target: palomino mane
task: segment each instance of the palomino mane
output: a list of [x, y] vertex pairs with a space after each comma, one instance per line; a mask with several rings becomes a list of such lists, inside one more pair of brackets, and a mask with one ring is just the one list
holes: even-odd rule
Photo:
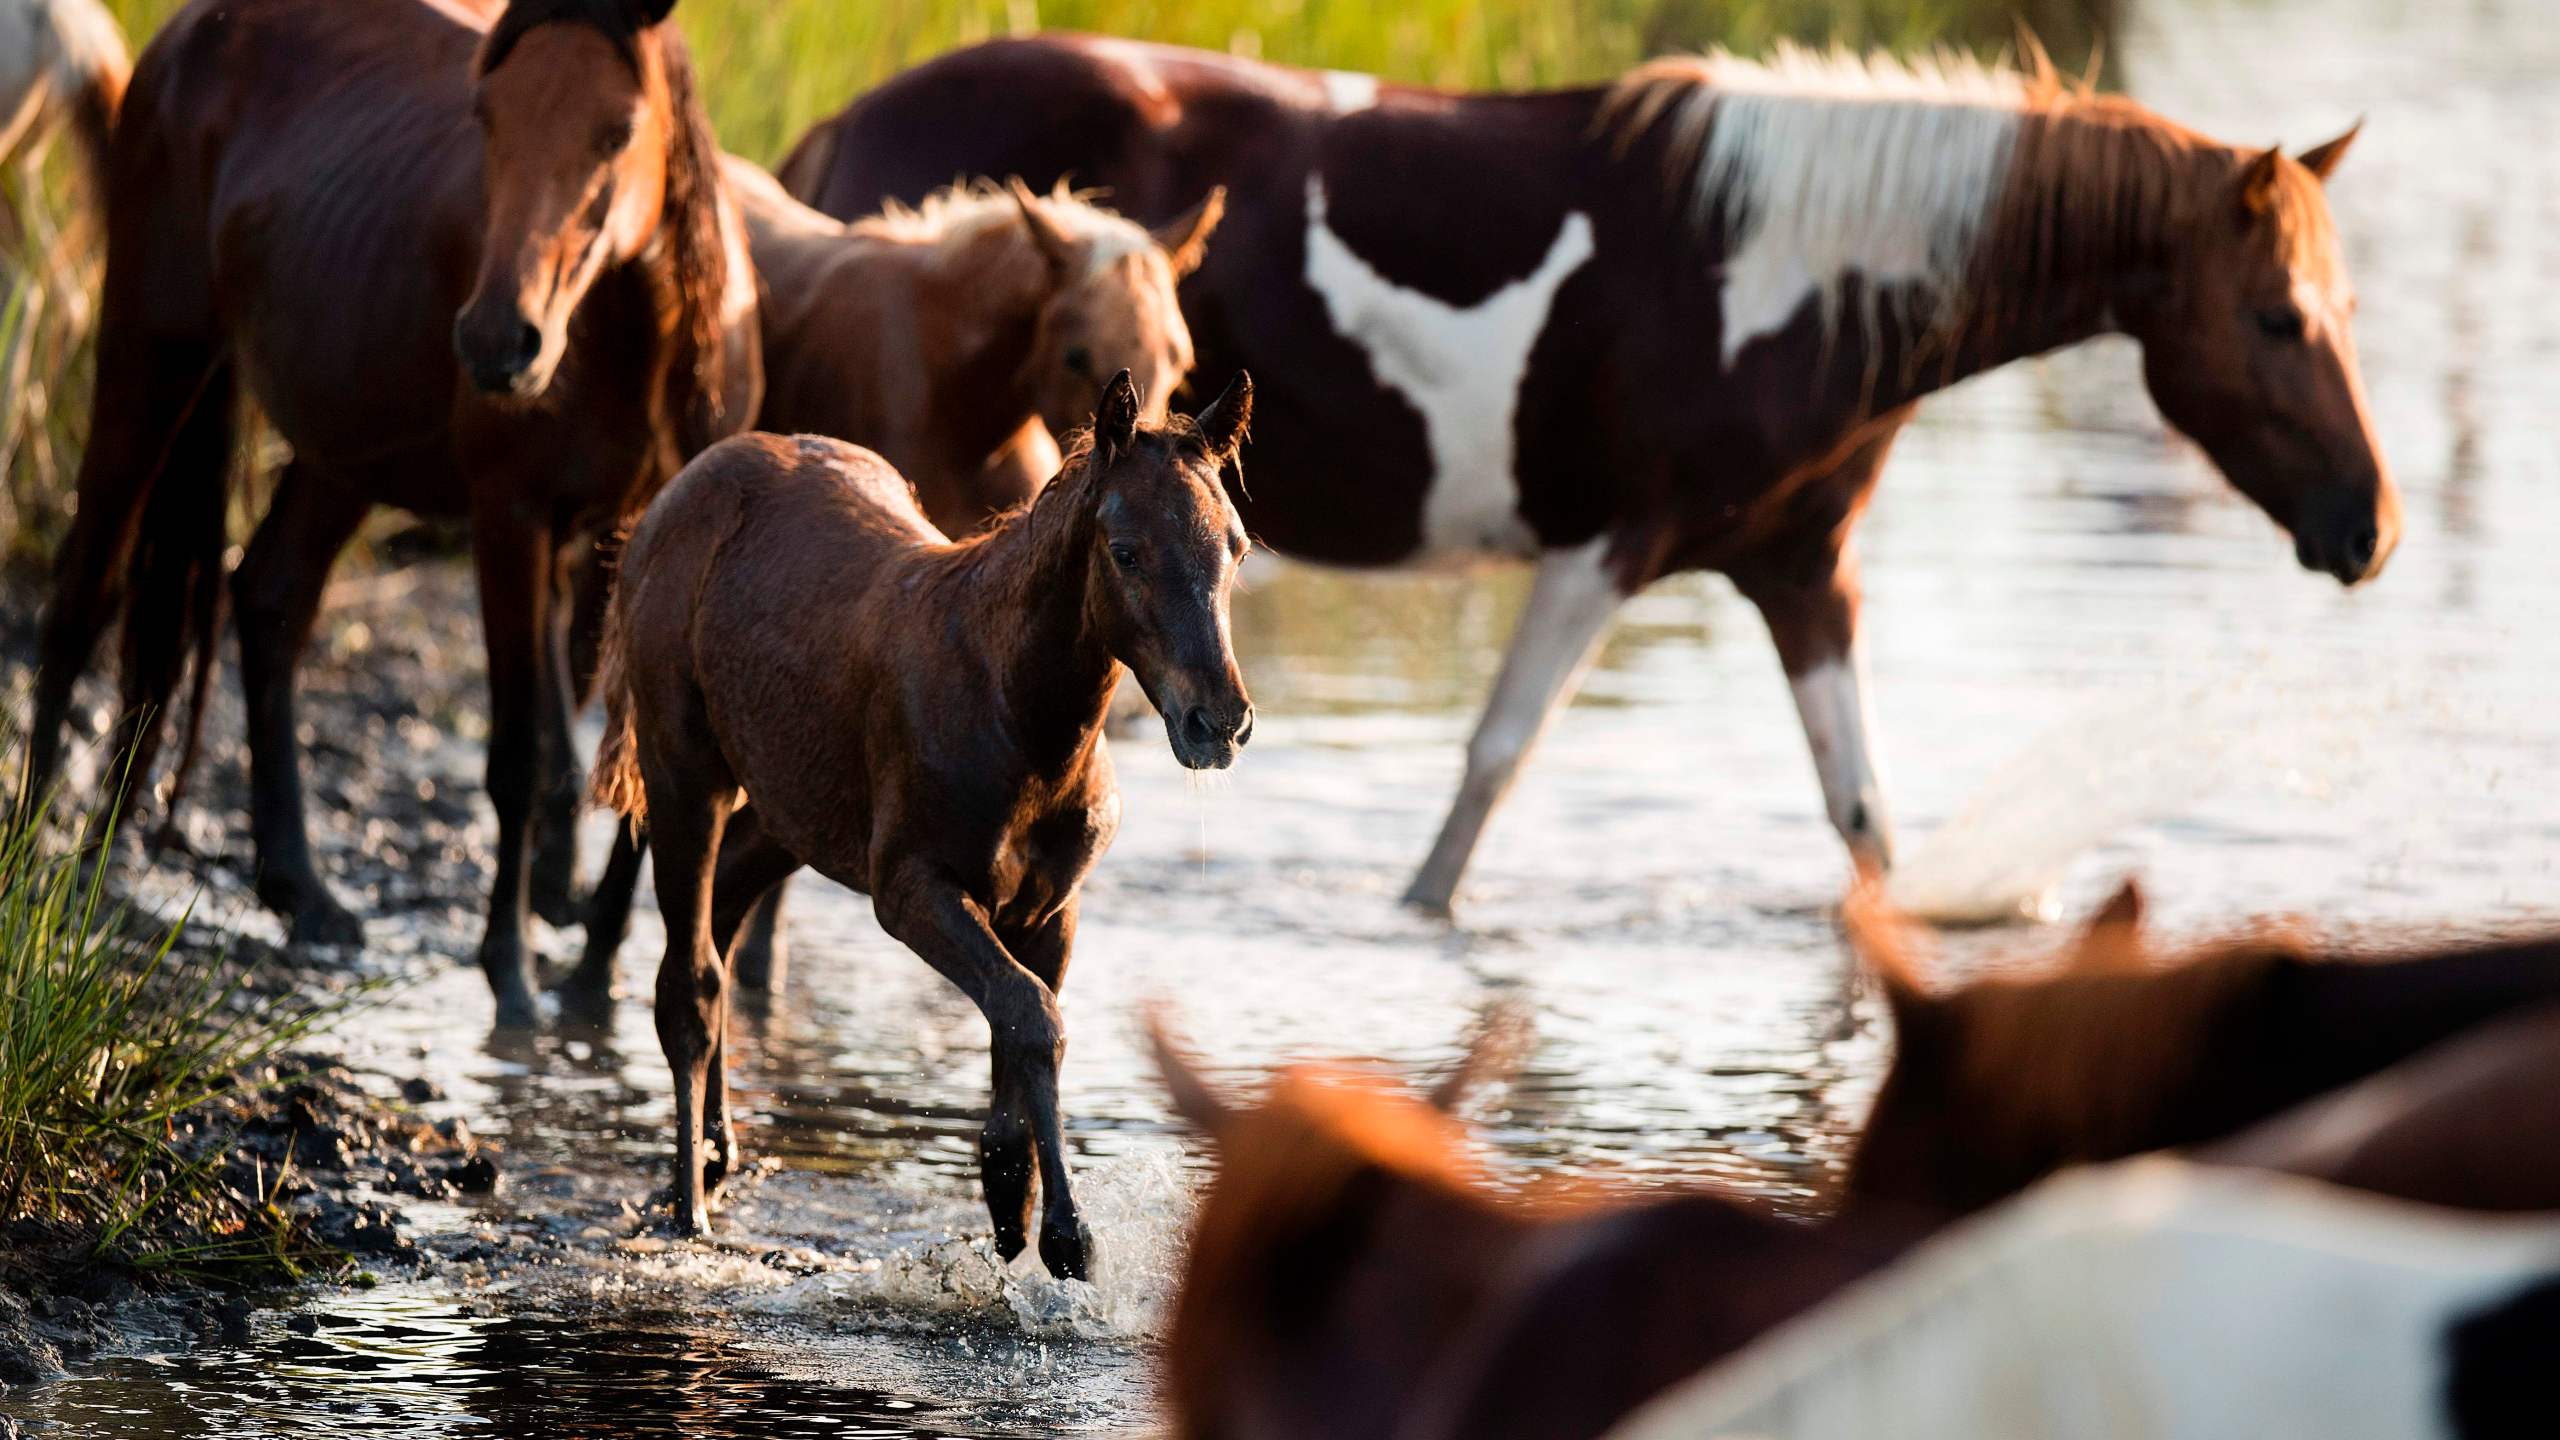
[[[1008, 186], [985, 178], [959, 181], [932, 192], [913, 207], [891, 198], [880, 212], [849, 224], [849, 234], [904, 244], [930, 245], [958, 253], [993, 231], [1021, 227], [1020, 204]], [[1084, 249], [1090, 271], [1100, 271], [1127, 254], [1141, 252], [1155, 243], [1149, 231], [1116, 212], [1091, 202], [1098, 192], [1074, 190], [1062, 179], [1048, 194], [1038, 197], [1045, 217]]]
[[1605, 99], [1598, 130], [1620, 157], [1655, 138], [1668, 199], [1694, 237], [1720, 240], [1727, 282], [1726, 361], [1750, 338], [1782, 328], [1809, 291], [1817, 295], [1826, 336], [1842, 325], [1844, 282], [1853, 271], [1863, 279], [1861, 317], [1871, 339], [1889, 286], [1900, 314], [1928, 336], [1945, 335], [1971, 307], [2013, 308], [2170, 233], [2193, 213], [2197, 167], [2187, 162], [2204, 141], [2135, 104], [2060, 78], [2038, 52], [2031, 70], [1942, 51], [1911, 60], [1783, 45], [1762, 61], [1720, 52], [1653, 60], [1622, 76]]

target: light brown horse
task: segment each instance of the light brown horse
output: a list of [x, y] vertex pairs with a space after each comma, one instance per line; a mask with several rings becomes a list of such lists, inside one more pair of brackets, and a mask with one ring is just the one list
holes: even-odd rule
[[[739, 204], [765, 294], [760, 316], [767, 383], [759, 423], [772, 432], [826, 435], [874, 449], [913, 485], [926, 516], [947, 535], [962, 536], [1030, 498], [1059, 467], [1054, 439], [1090, 417], [1104, 379], [1126, 369], [1143, 401], [1142, 422], [1157, 423], [1191, 367], [1192, 349], [1173, 286], [1199, 264], [1223, 210], [1222, 192], [1153, 233], [1062, 190], [1042, 199], [1017, 186], [962, 184], [848, 226], [800, 204], [750, 162], [726, 156], [726, 182]], [[587, 907], [584, 957], [561, 987], [568, 1004], [590, 1010], [606, 1002], [640, 867], [639, 836], [625, 826]], [[778, 890], [750, 914], [733, 959], [740, 984], [765, 989], [778, 982], [782, 958]]]
[[1284, 1071], [1250, 1107], [1223, 1099], [1156, 1027], [1152, 1039], [1177, 1112], [1207, 1135], [1220, 1170], [1196, 1217], [1167, 1344], [1165, 1383], [1177, 1437], [1269, 1436], [1327, 1440], [1570, 1440], [1599, 1435], [1647, 1399], [1899, 1255], [1911, 1232], [1885, 1225], [1820, 1226], [1786, 1220], [1709, 1189], [1638, 1197], [1577, 1194], [1500, 1195], [1487, 1184], [1454, 1105], [1502, 1064], [1503, 1027], [1489, 1025], [1457, 1069], [1422, 1100], [1375, 1074], [1317, 1066]]
[[1852, 939], [1881, 983], [1893, 1014], [1894, 1054], [1846, 1177], [1845, 1205], [1965, 1214], [1989, 1205], [2064, 1167], [2218, 1141], [2492, 1021], [2560, 1003], [2560, 935], [2466, 942], [2375, 954], [2322, 945], [2267, 926], [2233, 939], [2158, 951], [2142, 937], [2140, 892], [2128, 885], [2098, 913], [2049, 974], [1992, 978], [1945, 992], [1928, 985], [1896, 922], [1863, 893], [1849, 905]]
[[[140, 59], [112, 151], [109, 244], [93, 433], [44, 631], [27, 794], [52, 780], [72, 688], [119, 603], [125, 608], [120, 742], [144, 775], [193, 651], [198, 719], [218, 628], [236, 406], [245, 391], [294, 451], [232, 581], [248, 702], [259, 895], [304, 941], [358, 942], [361, 924], [329, 894], [310, 860], [295, 748], [294, 673], [334, 557], [375, 504], [469, 518], [488, 643], [492, 712], [488, 783], [500, 830], [489, 923], [479, 954], [506, 1024], [535, 1018], [524, 936], [538, 802], [555, 891], [564, 884], [579, 792], [567, 739], [575, 691], [565, 577], [577, 553], [706, 443], [750, 420], [759, 382], [751, 275], [669, 0], [518, 0], [493, 18], [416, 0], [198, 0], [173, 17]], [[569, 777], [541, 797], [544, 773]]]
[[957, 544], [931, 526], [907, 482], [875, 454], [823, 437], [747, 436], [716, 447], [685, 470], [632, 531], [606, 626], [603, 686], [611, 714], [596, 796], [649, 829], [668, 946], [657, 984], [657, 1022], [676, 1085], [676, 1222], [692, 1233], [707, 1228], [706, 1198], [737, 1165], [724, 1068], [728, 942], [746, 908], [804, 864], [871, 897], [881, 926], [971, 997], [990, 1021], [994, 1098], [980, 1141], [981, 1178], [1000, 1253], [1011, 1259], [1027, 1243], [1037, 1158], [1042, 1261], [1060, 1277], [1090, 1274], [1091, 1241], [1071, 1195], [1056, 1087], [1066, 1037], [1056, 998], [1072, 951], [1081, 881], [1116, 832], [1120, 801], [1100, 727], [1125, 664], [1162, 715], [1176, 759], [1193, 769], [1229, 766], [1252, 733], [1252, 710], [1229, 645], [1227, 600], [1247, 539], [1220, 482], [1250, 422], [1251, 383], [1241, 375], [1198, 417], [1142, 426], [1139, 399], [1125, 371], [1108, 385], [1092, 426], [1036, 501]]

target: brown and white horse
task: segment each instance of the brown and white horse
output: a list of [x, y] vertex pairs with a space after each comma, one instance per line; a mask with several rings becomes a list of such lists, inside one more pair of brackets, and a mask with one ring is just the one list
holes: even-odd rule
[[538, 804], [550, 853], [564, 858], [581, 797], [567, 740], [575, 689], [567, 585], [579, 553], [705, 444], [748, 423], [759, 388], [752, 275], [668, 0], [517, 0], [495, 15], [419, 0], [197, 0], [171, 19], [141, 57], [112, 148], [109, 240], [93, 431], [44, 629], [27, 794], [41, 794], [53, 778], [73, 686], [120, 602], [124, 609], [122, 741], [147, 775], [161, 722], [193, 658], [198, 717], [218, 632], [236, 405], [244, 389], [294, 452], [232, 577], [249, 714], [259, 895], [304, 941], [360, 941], [361, 927], [319, 880], [305, 837], [293, 707], [294, 672], [335, 556], [376, 504], [470, 519], [489, 654], [492, 721], [488, 781], [500, 831], [483, 964], [508, 1024], [534, 1018], [524, 934]]
[[1183, 290], [1202, 365], [1266, 376], [1258, 470], [1285, 480], [1238, 502], [1255, 532], [1280, 551], [1345, 566], [1409, 567], [1495, 558], [1535, 561], [1533, 594], [1469, 749], [1463, 788], [1407, 900], [1444, 912], [1487, 819], [1625, 597], [1668, 573], [1725, 572], [1764, 614], [1794, 690], [1833, 822], [1862, 866], [1883, 866], [1891, 851], [1856, 634], [1858, 587], [1851, 533], [1894, 438], [1922, 398], [1966, 375], [2111, 331], [2139, 340], [2154, 400], [2291, 539], [2301, 564], [2352, 585], [2379, 571], [2399, 535], [2400, 505], [2367, 415], [2349, 322], [2354, 302], [2322, 191], [2354, 132], [2294, 156], [2221, 144], [2121, 100], [1962, 60], [1922, 67], [1786, 51], [1765, 64], [1724, 56], [1653, 61], [1605, 88], [1465, 96], [1119, 40], [1059, 36], [993, 42], [935, 59], [865, 95], [803, 140], [780, 174], [794, 192], [832, 215], [854, 216], [970, 172], [1103, 186], [1125, 213], [1161, 221], [1223, 184], [1230, 212], [1217, 249]]

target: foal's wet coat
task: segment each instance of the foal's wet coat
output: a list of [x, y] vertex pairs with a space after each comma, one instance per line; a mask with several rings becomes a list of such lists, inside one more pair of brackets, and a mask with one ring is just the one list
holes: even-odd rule
[[614, 714], [596, 779], [599, 798], [649, 825], [668, 946], [657, 989], [657, 1025], [676, 1079], [678, 1224], [703, 1230], [706, 1199], [736, 1162], [723, 1067], [728, 939], [754, 901], [804, 864], [873, 898], [880, 924], [971, 997], [993, 1029], [993, 1101], [980, 1141], [981, 1178], [1000, 1251], [1010, 1259], [1027, 1243], [1035, 1161], [1043, 1203], [1039, 1250], [1053, 1274], [1089, 1276], [1092, 1245], [1069, 1190], [1056, 1094], [1065, 1036], [1055, 997], [1073, 948], [1079, 883], [1116, 832], [1120, 802], [1100, 727], [1124, 663], [1164, 716], [1175, 756], [1192, 769], [1228, 766], [1250, 735], [1252, 712], [1228, 642], [1227, 602], [1245, 536], [1218, 480], [1246, 432], [1252, 390], [1242, 376], [1197, 419], [1140, 427], [1138, 400], [1125, 372], [1108, 387], [1095, 424], [1039, 499], [971, 540], [951, 544], [926, 520], [906, 482], [878, 456], [832, 439], [754, 435], [717, 446], [678, 478], [631, 535], [605, 639], [604, 687]]

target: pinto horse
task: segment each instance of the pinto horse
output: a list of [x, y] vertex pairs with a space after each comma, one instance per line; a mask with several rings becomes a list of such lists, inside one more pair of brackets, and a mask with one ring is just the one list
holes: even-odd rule
[[2060, 1168], [2218, 1141], [2495, 1020], [2560, 1004], [2560, 936], [2548, 935], [2370, 957], [2322, 949], [2272, 930], [2162, 956], [2142, 939], [2140, 892], [2129, 885], [2099, 911], [2052, 974], [1986, 980], [1946, 993], [1932, 993], [1895, 925], [1863, 892], [1849, 907], [1851, 938], [1880, 982], [1893, 1018], [1894, 1054], [1846, 1176], [1844, 1203], [1964, 1214], [1988, 1206]]
[[1255, 533], [1281, 552], [1345, 566], [1412, 567], [1491, 558], [1535, 561], [1533, 591], [1469, 749], [1460, 793], [1406, 901], [1444, 914], [1487, 820], [1626, 597], [1667, 574], [1722, 571], [1765, 617], [1796, 698], [1832, 821], [1863, 868], [1887, 864], [1891, 851], [1857, 636], [1858, 583], [1850, 534], [1895, 437], [1923, 397], [1968, 375], [2112, 330], [2139, 340], [2153, 399], [2291, 539], [2301, 564], [2352, 585], [2379, 572], [2400, 531], [2400, 504], [2371, 430], [2349, 327], [2353, 298], [2322, 190], [2354, 132], [2294, 156], [2218, 144], [2123, 99], [2070, 91], [2046, 73], [1785, 52], [1766, 65], [1721, 55], [1650, 62], [1605, 88], [1465, 96], [1119, 40], [1056, 36], [990, 42], [938, 58], [887, 82], [805, 136], [779, 173], [796, 195], [839, 217], [918, 197], [957, 172], [1104, 186], [1124, 213], [1160, 221], [1225, 185], [1226, 235], [1182, 296], [1205, 366], [1246, 366], [1268, 378], [1257, 470], [1278, 483], [1237, 501]]
[[[1030, 498], [1059, 466], [1053, 438], [1090, 417], [1102, 380], [1126, 369], [1143, 400], [1142, 420], [1157, 424], [1192, 363], [1192, 344], [1173, 286], [1198, 265], [1223, 207], [1219, 193], [1155, 233], [1062, 191], [1038, 198], [1022, 188], [963, 183], [848, 226], [798, 203], [758, 166], [725, 156], [726, 180], [742, 214], [764, 293], [759, 320], [767, 385], [758, 423], [772, 432], [826, 435], [874, 449], [912, 484], [928, 519], [947, 535], [963, 536]], [[625, 826], [587, 909], [585, 954], [563, 993], [589, 1009], [607, 997], [640, 866], [639, 837]], [[766, 989], [780, 978], [780, 890], [750, 913], [733, 958], [740, 984]]]
[[1500, 1196], [1487, 1186], [1453, 1107], [1494, 1069], [1501, 1027], [1488, 1027], [1456, 1070], [1423, 1101], [1373, 1075], [1311, 1066], [1283, 1072], [1251, 1108], [1223, 1099], [1157, 1026], [1150, 1033], [1176, 1111], [1207, 1136], [1220, 1170], [1197, 1215], [1168, 1338], [1164, 1383], [1177, 1437], [1284, 1435], [1321, 1440], [1588, 1440], [1651, 1397], [1894, 1259], [1917, 1233], [1892, 1224], [1816, 1225], [1785, 1220], [1709, 1190], [1634, 1200]]
[[1116, 832], [1120, 802], [1101, 725], [1124, 665], [1162, 714], [1176, 760], [1192, 770], [1230, 766], [1252, 732], [1252, 710], [1228, 642], [1227, 601], [1247, 539], [1220, 483], [1249, 425], [1252, 385], [1242, 374], [1198, 418], [1143, 425], [1133, 382], [1121, 371], [1059, 473], [1032, 504], [956, 544], [927, 520], [907, 482], [873, 453], [820, 437], [743, 436], [707, 451], [648, 509], [629, 539], [606, 625], [602, 679], [610, 714], [596, 798], [649, 828], [667, 940], [655, 1012], [676, 1085], [676, 1223], [694, 1234], [707, 1228], [706, 1198], [737, 1165], [724, 1068], [728, 944], [747, 908], [804, 864], [872, 897], [881, 926], [971, 997], [990, 1021], [994, 1099], [980, 1139], [981, 1180], [1001, 1255], [1017, 1256], [1029, 1234], [1035, 1157], [1042, 1203], [1038, 1250], [1053, 1275], [1088, 1277], [1092, 1243], [1071, 1195], [1056, 1086], [1066, 1038], [1057, 1004], [1077, 925], [1080, 883]]
[[237, 614], [253, 773], [258, 895], [302, 941], [356, 943], [363, 930], [316, 874], [307, 843], [295, 737], [294, 674], [334, 558], [375, 504], [469, 518], [488, 648], [492, 719], [487, 779], [500, 830], [489, 923], [479, 954], [506, 1024], [535, 1017], [524, 931], [539, 803], [551, 890], [565, 890], [579, 791], [567, 735], [575, 692], [567, 590], [577, 552], [704, 445], [750, 419], [759, 387], [752, 277], [669, 0], [518, 0], [491, 19], [416, 0], [197, 0], [172, 18], [142, 56], [112, 150], [109, 242], [93, 431], [43, 633], [27, 794], [51, 783], [73, 686], [119, 602], [124, 606], [120, 742], [147, 776], [162, 721], [192, 657], [196, 703], [177, 772], [192, 753], [218, 631], [235, 408], [244, 389], [293, 450], [230, 585]]

